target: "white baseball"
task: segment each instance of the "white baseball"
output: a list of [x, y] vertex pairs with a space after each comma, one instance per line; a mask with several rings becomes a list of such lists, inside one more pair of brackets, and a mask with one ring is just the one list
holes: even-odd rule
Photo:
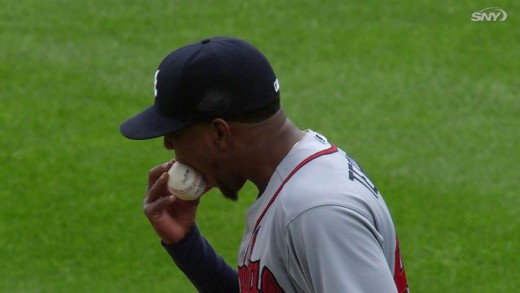
[[207, 186], [201, 174], [189, 166], [182, 164], [176, 161], [169, 170], [168, 173], [169, 174], [168, 185], [169, 191], [178, 198], [182, 200], [195, 200], [199, 198], [205, 191]]

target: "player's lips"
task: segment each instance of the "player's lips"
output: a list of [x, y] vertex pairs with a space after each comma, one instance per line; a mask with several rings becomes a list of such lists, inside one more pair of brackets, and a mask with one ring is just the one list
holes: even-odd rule
[[212, 180], [212, 179], [208, 177], [204, 174], [201, 173], [203, 177], [203, 178], [205, 181], [208, 188], [209, 189], [216, 187], [218, 187], [218, 185], [215, 180]]

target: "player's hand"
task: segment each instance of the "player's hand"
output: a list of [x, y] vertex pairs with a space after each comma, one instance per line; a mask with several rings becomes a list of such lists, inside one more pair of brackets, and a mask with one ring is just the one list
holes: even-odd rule
[[148, 184], [143, 205], [144, 213], [151, 223], [154, 229], [158, 235], [165, 244], [174, 244], [180, 241], [191, 229], [195, 223], [196, 211], [200, 200], [188, 201], [179, 200], [170, 193], [167, 186], [168, 178], [168, 170], [172, 167], [173, 161], [156, 166], [150, 170], [148, 176]]

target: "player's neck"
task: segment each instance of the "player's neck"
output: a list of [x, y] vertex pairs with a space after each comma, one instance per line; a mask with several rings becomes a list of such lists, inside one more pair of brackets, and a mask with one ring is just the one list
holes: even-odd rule
[[260, 191], [264, 190], [277, 167], [290, 151], [305, 135], [300, 129], [289, 120], [282, 110], [270, 119], [266, 125], [257, 131], [251, 133], [255, 133], [250, 138], [250, 143], [248, 143], [251, 149], [246, 153], [247, 159], [245, 157], [243, 161], [246, 162], [243, 166], [244, 173], [250, 181], [254, 183]]

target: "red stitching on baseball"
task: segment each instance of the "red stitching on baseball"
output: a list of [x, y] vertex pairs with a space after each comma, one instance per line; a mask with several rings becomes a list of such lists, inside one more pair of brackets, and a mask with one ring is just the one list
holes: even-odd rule
[[195, 188], [195, 186], [199, 184], [199, 181], [201, 181], [201, 176], [195, 176], [197, 174], [194, 174], [195, 177], [194, 181], [186, 188], [182, 190], [178, 190], [178, 189], [171, 188], [171, 192], [181, 194], [186, 193], [190, 191]]

